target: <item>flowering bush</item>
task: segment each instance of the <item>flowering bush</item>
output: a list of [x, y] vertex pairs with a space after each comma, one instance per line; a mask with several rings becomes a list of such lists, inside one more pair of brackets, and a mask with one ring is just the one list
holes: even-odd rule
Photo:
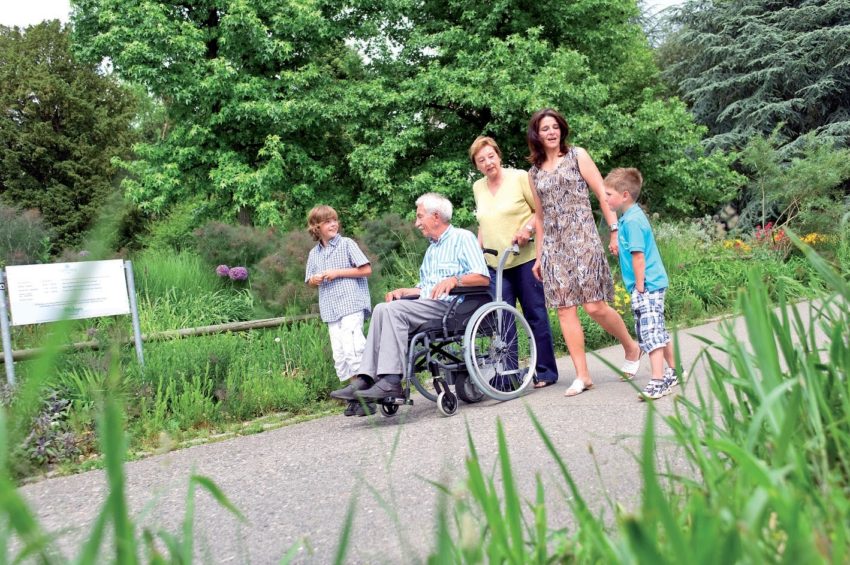
[[622, 316], [626, 314], [630, 310], [629, 306], [631, 301], [631, 298], [629, 293], [623, 284], [617, 282], [615, 285], [615, 292], [613, 306], [616, 311]]
[[770, 249], [774, 251], [779, 251], [784, 253], [790, 250], [791, 242], [784, 230], [780, 228], [776, 229], [772, 221], [762, 226], [758, 226], [755, 231], [753, 240], [754, 244]]
[[739, 253], [747, 253], [751, 252], [752, 248], [749, 244], [740, 239], [735, 239], [731, 240], [725, 240], [723, 243], [723, 247], [726, 249], [731, 249]]
[[826, 235], [814, 232], [805, 235], [801, 239], [802, 242], [813, 247], [830, 242], [832, 238]]
[[217, 266], [215, 270], [216, 274], [220, 277], [225, 278], [230, 276], [230, 269], [227, 265], [223, 264]]
[[240, 266], [230, 268], [229, 273], [229, 278], [234, 281], [240, 281], [247, 280], [248, 276], [248, 272], [247, 268]]

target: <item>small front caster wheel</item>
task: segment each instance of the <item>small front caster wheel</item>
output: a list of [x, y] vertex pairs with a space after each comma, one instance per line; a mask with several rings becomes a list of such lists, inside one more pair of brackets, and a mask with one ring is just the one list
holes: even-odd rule
[[437, 401], [437, 406], [440, 413], [447, 417], [456, 414], [458, 407], [458, 401], [456, 396], [450, 391], [446, 390], [438, 394]]

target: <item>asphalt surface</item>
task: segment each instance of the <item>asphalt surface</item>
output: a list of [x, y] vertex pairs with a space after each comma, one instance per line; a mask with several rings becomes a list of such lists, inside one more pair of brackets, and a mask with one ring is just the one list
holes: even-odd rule
[[[395, 418], [330, 416], [255, 435], [184, 449], [126, 464], [126, 496], [139, 526], [180, 534], [190, 473], [211, 477], [247, 518], [242, 523], [201, 490], [196, 496], [195, 552], [198, 563], [277, 563], [294, 546], [295, 563], [332, 563], [348, 507], [355, 500], [353, 530], [346, 563], [423, 563], [434, 547], [438, 493], [433, 481], [457, 491], [466, 476], [465, 459], [469, 452], [467, 433], [471, 435], [485, 472], [493, 472], [497, 454], [496, 424], [502, 420], [516, 477], [522, 496], [533, 501], [537, 474], [544, 483], [550, 527], [572, 527], [565, 482], [530, 420], [528, 410], [534, 411], [560, 452], [589, 505], [610, 520], [616, 505], [632, 509], [639, 499], [641, 483], [635, 462], [648, 408], [629, 383], [623, 383], [603, 359], [619, 367], [623, 359], [622, 348], [612, 347], [588, 355], [594, 388], [572, 399], [563, 396], [574, 375], [569, 358], [559, 359], [560, 379], [557, 385], [529, 393], [520, 399], [503, 403], [488, 400], [474, 405], [462, 404], [454, 418], [441, 417], [434, 404], [420, 397], [413, 407], [401, 407]], [[20, 490], [32, 506], [45, 530], [56, 535], [56, 547], [69, 559], [75, 558], [106, 496], [106, 480], [101, 470], [24, 485]], [[675, 395], [689, 394], [695, 381], [705, 377], [699, 353], [707, 346], [699, 339], [720, 340], [719, 323], [710, 323], [678, 332], [680, 354], [689, 376], [675, 394], [653, 402], [662, 414], [673, 410]], [[684, 463], [672, 448], [659, 448], [659, 463], [684, 470]], [[635, 384], [642, 387], [649, 378], [649, 361], [644, 357]], [[741, 321], [726, 322], [742, 327]]]

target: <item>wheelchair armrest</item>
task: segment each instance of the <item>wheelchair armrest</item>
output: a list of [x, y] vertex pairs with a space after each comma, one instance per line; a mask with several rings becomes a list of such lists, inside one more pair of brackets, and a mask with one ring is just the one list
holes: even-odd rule
[[489, 294], [489, 286], [460, 286], [452, 289], [449, 293], [451, 295], [461, 295], [459, 296], [482, 294]]

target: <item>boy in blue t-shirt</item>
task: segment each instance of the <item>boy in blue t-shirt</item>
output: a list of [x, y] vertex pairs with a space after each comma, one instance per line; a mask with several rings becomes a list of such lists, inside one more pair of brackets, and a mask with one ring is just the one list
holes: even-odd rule
[[[635, 330], [642, 353], [649, 353], [652, 377], [641, 394], [640, 399], [658, 399], [670, 393], [671, 387], [678, 384], [672, 340], [665, 328], [664, 311], [665, 294], [669, 281], [647, 217], [636, 202], [639, 197], [643, 181], [641, 173], [635, 168], [618, 168], [611, 171], [604, 179], [607, 204], [620, 215], [618, 223], [611, 227], [618, 232], [618, 250], [619, 262], [625, 286], [631, 295], [631, 303], [635, 321]], [[668, 368], [664, 369], [665, 360]]]

